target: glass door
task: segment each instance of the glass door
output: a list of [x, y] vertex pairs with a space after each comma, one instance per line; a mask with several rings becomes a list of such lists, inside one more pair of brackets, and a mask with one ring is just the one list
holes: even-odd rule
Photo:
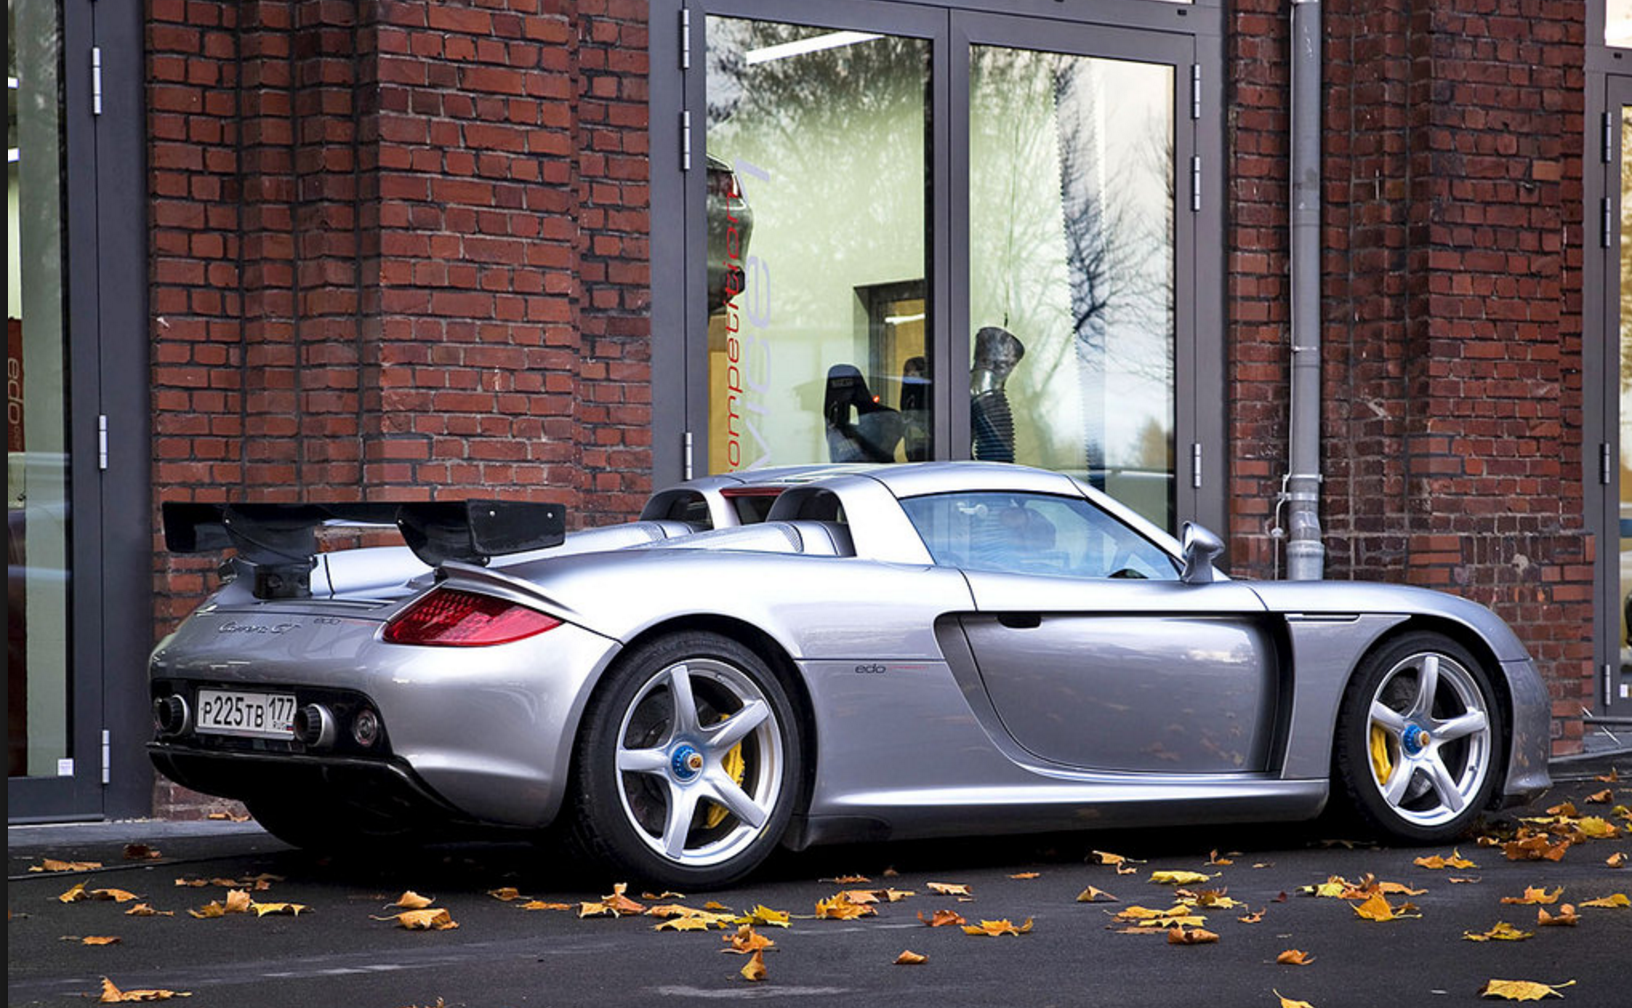
[[1610, 250], [1607, 266], [1610, 282], [1605, 284], [1603, 395], [1605, 420], [1600, 502], [1604, 514], [1600, 570], [1600, 633], [1612, 638], [1600, 649], [1599, 715], [1632, 716], [1632, 531], [1632, 78], [1610, 78], [1608, 86], [1608, 136], [1605, 185], [1606, 215], [1605, 248]]

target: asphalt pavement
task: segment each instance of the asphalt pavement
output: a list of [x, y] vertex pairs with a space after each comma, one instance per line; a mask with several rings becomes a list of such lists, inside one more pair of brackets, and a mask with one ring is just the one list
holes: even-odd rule
[[[141, 821], [8, 829], [8, 1005], [74, 1006], [95, 1002], [107, 977], [118, 989], [186, 992], [186, 1008], [351, 1008], [683, 1005], [749, 1001], [799, 1005], [1280, 1007], [1281, 996], [1322, 1008], [1495, 1004], [1479, 995], [1490, 980], [1533, 981], [1553, 986], [1563, 1005], [1632, 1006], [1632, 907], [1586, 907], [1587, 902], [1632, 892], [1632, 868], [1607, 864], [1616, 852], [1632, 863], [1631, 821], [1613, 808], [1632, 805], [1632, 752], [1556, 764], [1554, 790], [1529, 808], [1510, 811], [1484, 825], [1500, 836], [1563, 802], [1618, 826], [1615, 836], [1571, 845], [1558, 860], [1515, 861], [1473, 837], [1439, 849], [1382, 848], [1353, 841], [1329, 824], [1116, 831], [993, 840], [858, 845], [780, 855], [758, 875], [727, 891], [677, 895], [624, 892], [645, 908], [674, 903], [744, 916], [759, 908], [789, 914], [786, 928], [767, 921], [754, 929], [776, 943], [764, 952], [765, 980], [743, 979], [746, 956], [722, 952], [738, 928], [659, 932], [660, 918], [642, 914], [579, 917], [582, 904], [604, 902], [619, 881], [524, 842], [442, 845], [411, 855], [335, 861], [291, 849], [248, 823]], [[1136, 907], [1171, 911], [1181, 888], [1215, 901], [1187, 912], [1216, 942], [1173, 944], [1165, 927], [1130, 935], [1112, 915]], [[1304, 893], [1336, 876], [1361, 886], [1368, 875], [1421, 892], [1383, 894], [1400, 919], [1365, 920], [1360, 899]], [[408, 890], [431, 898], [457, 928], [407, 931], [391, 905]], [[847, 889], [873, 892], [872, 914], [851, 919], [816, 919], [816, 904]], [[236, 887], [258, 905], [300, 904], [304, 911], [191, 916]], [[1007, 920], [1021, 934], [969, 935], [958, 925], [931, 927], [920, 920], [945, 909], [972, 925]], [[1469, 941], [1502, 921], [1530, 934], [1521, 940]], [[1576, 907], [1574, 926], [1538, 926], [1538, 910], [1561, 917], [1565, 903]], [[1414, 859], [1459, 853], [1471, 866], [1429, 868]], [[135, 899], [61, 899], [78, 885]], [[36, 872], [47, 860], [101, 863], [99, 868]], [[1160, 885], [1154, 872], [1206, 874], [1206, 881]], [[1307, 954], [1307, 966], [1276, 962], [1289, 949]], [[936, 892], [932, 883], [967, 887], [970, 896]], [[895, 964], [904, 950], [927, 957], [920, 965]], [[1093, 886], [1116, 901], [1078, 901]], [[1553, 903], [1517, 904], [1533, 888]], [[1094, 852], [1123, 856], [1124, 874]], [[115, 944], [86, 945], [86, 937], [115, 937]], [[570, 909], [524, 909], [529, 900]], [[155, 915], [129, 914], [140, 903]]]

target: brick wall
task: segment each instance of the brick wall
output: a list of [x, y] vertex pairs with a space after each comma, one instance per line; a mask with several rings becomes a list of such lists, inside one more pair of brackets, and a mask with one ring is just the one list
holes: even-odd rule
[[[1584, 3], [1530, 0], [1492, 4], [1461, 0], [1386, 0], [1379, 4], [1326, 3], [1323, 261], [1323, 523], [1327, 536], [1329, 576], [1399, 580], [1454, 592], [1488, 604], [1512, 624], [1542, 667], [1554, 697], [1554, 751], [1575, 752], [1592, 686], [1592, 549], [1582, 523], [1581, 145], [1584, 90]], [[1239, 565], [1267, 576], [1275, 565], [1272, 502], [1285, 468], [1287, 351], [1284, 237], [1287, 49], [1284, 5], [1250, 0], [1233, 8], [1229, 58], [1233, 91], [1229, 141], [1235, 155], [1229, 249], [1233, 535]]]
[[[579, 525], [626, 519], [649, 491], [650, 447], [646, 5], [635, 0], [362, 0], [148, 0], [155, 521], [159, 500], [399, 499], [427, 494], [539, 499], [563, 502]], [[167, 630], [208, 591], [215, 560], [170, 556], [155, 542], [156, 629]], [[159, 806], [185, 814], [206, 804], [162, 783]]]

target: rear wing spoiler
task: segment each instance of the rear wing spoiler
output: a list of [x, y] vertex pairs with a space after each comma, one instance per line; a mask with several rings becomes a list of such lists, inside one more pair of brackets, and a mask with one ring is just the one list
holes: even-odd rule
[[310, 596], [310, 575], [317, 551], [316, 528], [326, 525], [397, 527], [407, 545], [422, 562], [434, 567], [450, 559], [484, 566], [493, 556], [558, 546], [565, 540], [565, 511], [562, 505], [513, 501], [473, 500], [370, 503], [223, 503], [165, 502], [161, 505], [166, 549], [176, 553], [198, 553], [233, 548], [254, 573], [254, 595], [259, 598], [302, 598]]

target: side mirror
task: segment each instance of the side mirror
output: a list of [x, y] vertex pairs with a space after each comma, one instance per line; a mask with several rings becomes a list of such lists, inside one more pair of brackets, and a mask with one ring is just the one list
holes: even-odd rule
[[1219, 537], [1207, 529], [1193, 522], [1186, 522], [1182, 528], [1181, 541], [1183, 568], [1179, 579], [1186, 584], [1210, 584], [1214, 579], [1213, 559], [1223, 552], [1224, 544]]

